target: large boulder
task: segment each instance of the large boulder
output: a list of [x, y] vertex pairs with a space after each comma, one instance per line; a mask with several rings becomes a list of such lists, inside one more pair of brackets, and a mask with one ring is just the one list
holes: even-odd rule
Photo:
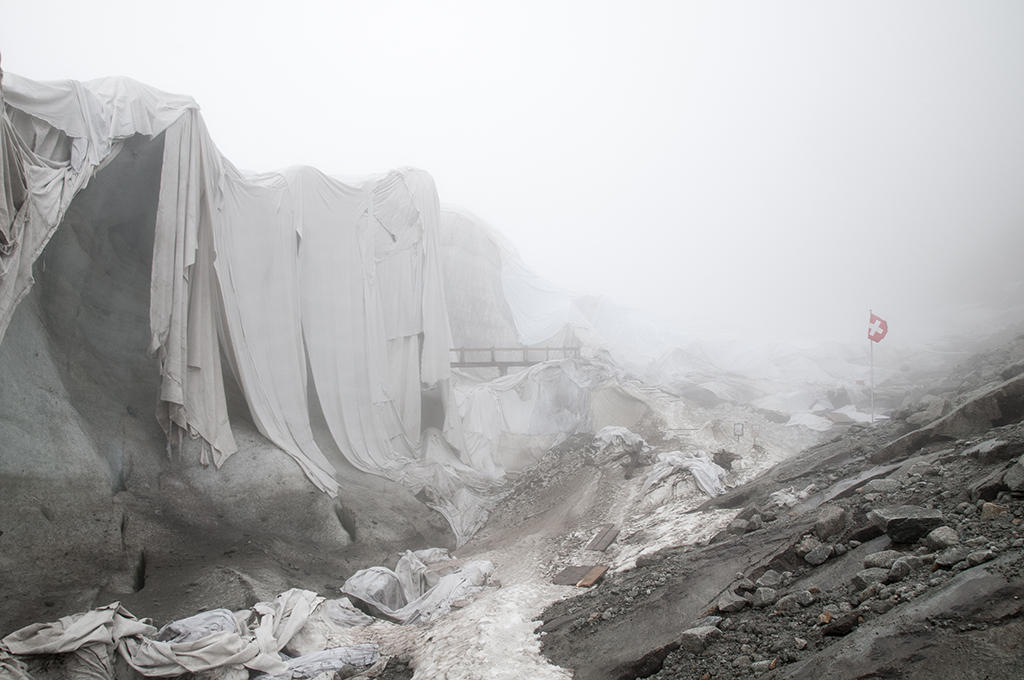
[[943, 524], [944, 519], [940, 510], [911, 505], [873, 509], [869, 515], [870, 520], [885, 532], [894, 543], [912, 543], [927, 535], [931, 530]]

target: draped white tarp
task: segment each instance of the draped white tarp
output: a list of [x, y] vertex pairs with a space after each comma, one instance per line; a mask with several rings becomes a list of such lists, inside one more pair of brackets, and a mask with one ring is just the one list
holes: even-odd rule
[[89, 611], [67, 616], [53, 622], [31, 624], [8, 635], [0, 641], [1, 652], [22, 656], [66, 654], [72, 655], [66, 670], [72, 678], [114, 678], [114, 654], [120, 656], [139, 674], [149, 677], [166, 677], [232, 667], [241, 667], [270, 674], [287, 673], [293, 660], [282, 658], [280, 652], [306, 623], [312, 613], [324, 600], [311, 591], [293, 588], [277, 596], [274, 601], [257, 603], [250, 612], [240, 612], [238, 616], [226, 610], [205, 612], [170, 624], [159, 631], [146, 620], [139, 620], [117, 602]]
[[32, 266], [57, 228], [74, 196], [85, 187], [95, 171], [119, 150], [120, 140], [137, 133], [156, 136], [197, 104], [190, 98], [158, 92], [127, 78], [108, 78], [83, 83], [71, 81], [40, 83], [5, 72], [0, 81], [0, 101], [3, 111], [0, 135], [0, 188], [4, 191], [0, 206], [0, 340], [5, 332], [15, 308], [33, 284]]
[[[267, 174], [244, 174], [222, 157], [211, 140], [194, 101], [124, 79], [42, 84], [8, 74], [3, 82], [0, 171], [0, 339], [16, 305], [32, 284], [32, 264], [62, 219], [72, 198], [130, 135], [165, 135], [155, 230], [150, 293], [150, 350], [160, 358], [161, 380], [158, 417], [169, 436], [187, 433], [204, 441], [203, 462], [220, 466], [237, 448], [228, 419], [221, 353], [236, 376], [258, 430], [295, 460], [312, 482], [326, 493], [337, 493], [336, 470], [317, 444], [311, 430], [308, 375], [336, 445], [355, 467], [403, 482], [414, 491], [461, 488], [456, 467], [421, 454], [421, 387], [445, 382], [449, 374], [450, 333], [437, 245], [439, 205], [434, 181], [423, 171], [403, 168], [352, 186], [305, 167]], [[455, 526], [459, 510], [448, 496], [444, 511]], [[471, 495], [485, 492], [487, 480], [473, 479]]]

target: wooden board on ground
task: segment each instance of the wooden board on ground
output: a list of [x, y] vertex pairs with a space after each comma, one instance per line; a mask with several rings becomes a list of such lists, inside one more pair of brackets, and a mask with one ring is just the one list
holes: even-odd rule
[[590, 587], [600, 580], [608, 569], [608, 566], [602, 565], [594, 565], [580, 581], [575, 584], [579, 587]]
[[583, 566], [571, 566], [567, 567], [553, 577], [553, 583], [557, 585], [577, 585], [590, 571], [594, 565], [585, 565]]
[[612, 524], [603, 524], [598, 527], [598, 532], [586, 547], [585, 550], [605, 551], [617, 537], [620, 531]]

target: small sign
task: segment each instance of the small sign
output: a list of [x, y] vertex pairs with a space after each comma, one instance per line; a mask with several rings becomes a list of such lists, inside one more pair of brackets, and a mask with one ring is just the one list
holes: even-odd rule
[[744, 423], [734, 423], [734, 435], [738, 438], [742, 438], [744, 431]]

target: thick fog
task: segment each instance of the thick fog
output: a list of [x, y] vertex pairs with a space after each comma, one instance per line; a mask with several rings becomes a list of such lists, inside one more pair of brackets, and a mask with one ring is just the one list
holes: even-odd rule
[[221, 151], [240, 167], [261, 170], [306, 163], [348, 178], [403, 165], [422, 167], [434, 175], [443, 201], [467, 207], [507, 235], [538, 273], [565, 287], [652, 311], [692, 334], [729, 332], [750, 338], [863, 342], [869, 306], [890, 321], [890, 344], [926, 340], [940, 333], [988, 329], [1021, 317], [1024, 277], [1024, 2], [1007, 1], [719, 2], [315, 2], [35, 3], [3, 1], [0, 5], [0, 43], [4, 69], [41, 80], [126, 75], [197, 99]]

